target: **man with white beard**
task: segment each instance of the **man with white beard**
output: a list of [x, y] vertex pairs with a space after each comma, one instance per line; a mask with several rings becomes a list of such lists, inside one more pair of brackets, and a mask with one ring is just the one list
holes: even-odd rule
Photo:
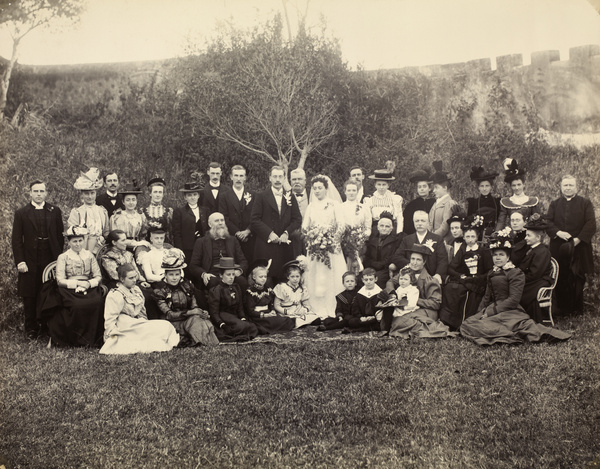
[[[236, 237], [229, 234], [223, 214], [216, 212], [210, 215], [208, 219], [210, 230], [205, 236], [196, 240], [193, 251], [189, 268], [190, 275], [197, 289], [206, 291], [220, 283], [219, 268], [214, 265], [218, 265], [221, 257], [229, 257], [234, 259], [235, 264], [239, 264], [245, 275], [248, 265], [248, 263], [244, 255], [239, 242]], [[241, 275], [235, 278], [235, 283], [239, 284], [244, 292], [248, 285], [245, 277]]]

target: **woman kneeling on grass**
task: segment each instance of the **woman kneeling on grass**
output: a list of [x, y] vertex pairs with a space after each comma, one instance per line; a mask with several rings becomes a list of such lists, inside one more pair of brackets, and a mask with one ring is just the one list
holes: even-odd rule
[[509, 261], [511, 248], [511, 242], [509, 236], [509, 228], [499, 233], [495, 233], [490, 240], [490, 248], [492, 252], [494, 267], [488, 274], [486, 292], [479, 306], [479, 312], [462, 323], [460, 330], [462, 336], [473, 341], [479, 345], [491, 345], [496, 343], [517, 344], [528, 342], [553, 341], [566, 340], [570, 338], [571, 334], [535, 323], [528, 315], [519, 303], [522, 295], [525, 283], [525, 276], [523, 272]]
[[175, 329], [168, 321], [160, 320], [149, 321], [147, 317], [144, 304], [145, 300], [141, 290], [136, 284], [138, 276], [137, 269], [129, 262], [117, 268], [119, 280], [116, 286], [107, 294], [104, 312], [105, 321], [104, 330], [104, 345], [100, 350], [100, 354], [127, 354], [169, 351], [178, 344], [180, 339]]
[[194, 287], [191, 281], [182, 278], [182, 272], [186, 265], [184, 261], [184, 253], [176, 248], [166, 252], [161, 267], [165, 271], [164, 280], [156, 283], [153, 296], [164, 318], [171, 322], [177, 331], [182, 337], [182, 344], [191, 346], [206, 345], [217, 345], [218, 341], [208, 313], [197, 306], [197, 302], [194, 293]]

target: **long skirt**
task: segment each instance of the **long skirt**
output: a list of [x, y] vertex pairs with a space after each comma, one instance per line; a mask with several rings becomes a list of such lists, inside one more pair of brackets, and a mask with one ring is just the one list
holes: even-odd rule
[[390, 337], [397, 337], [406, 339], [413, 338], [433, 338], [450, 337], [458, 334], [450, 332], [449, 328], [440, 321], [429, 317], [424, 309], [419, 309], [411, 313], [406, 314], [402, 316], [393, 318], [389, 334]]
[[525, 285], [520, 303], [530, 317], [536, 322], [541, 323], [545, 318], [537, 300], [538, 290], [543, 287], [547, 287], [552, 283], [543, 278], [525, 284]]
[[168, 321], [162, 320], [150, 320], [139, 318], [134, 318], [124, 314], [120, 314], [117, 320], [117, 329], [119, 330], [108, 338], [100, 350], [99, 354], [127, 354], [160, 352], [169, 351], [178, 344], [180, 339], [175, 329]]
[[197, 315], [193, 315], [182, 321], [174, 321], [172, 324], [180, 335], [185, 338], [181, 341], [187, 343], [192, 346], [201, 345], [217, 345], [219, 341], [216, 336], [212, 322], [208, 319], [204, 319]]
[[478, 281], [469, 279], [469, 282], [450, 282], [443, 287], [442, 307], [439, 313], [439, 319], [453, 330], [458, 330], [463, 321], [477, 313], [477, 309], [485, 291], [485, 279], [483, 279], [483, 289], [478, 287]]
[[304, 282], [310, 296], [310, 303], [314, 312], [322, 319], [335, 317], [336, 299], [336, 295], [344, 290], [342, 279], [343, 274], [346, 272], [346, 261], [341, 251], [334, 254], [329, 254], [331, 269], [322, 262], [315, 259], [309, 261], [307, 270], [304, 276]]
[[509, 344], [520, 344], [526, 342], [535, 342], [546, 341], [550, 342], [566, 340], [570, 338], [571, 334], [549, 327], [544, 326], [535, 322], [525, 312], [517, 310], [511, 310], [499, 313], [490, 317], [482, 318], [483, 313], [479, 313], [464, 321], [460, 329], [461, 335], [479, 345], [490, 345], [498, 343]]
[[259, 334], [263, 335], [267, 334], [287, 332], [293, 330], [296, 326], [296, 322], [293, 318], [281, 316], [271, 316], [273, 317], [254, 318], [250, 320], [256, 325], [258, 330]]
[[75, 293], [74, 290], [59, 287], [50, 294], [59, 295], [62, 307], [56, 308], [52, 316], [47, 323], [49, 334], [53, 342], [58, 345], [99, 347], [102, 343], [104, 320], [104, 301], [102, 289], [98, 286], [84, 293]]
[[215, 333], [220, 342], [237, 342], [250, 341], [258, 335], [258, 330], [255, 324], [249, 321], [243, 321], [236, 315], [226, 312], [220, 312], [221, 320], [226, 324], [221, 328], [215, 326]]

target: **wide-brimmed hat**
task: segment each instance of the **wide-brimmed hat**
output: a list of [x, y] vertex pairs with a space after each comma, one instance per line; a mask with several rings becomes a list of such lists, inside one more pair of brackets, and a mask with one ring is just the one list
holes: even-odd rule
[[431, 175], [426, 171], [422, 169], [420, 170], [414, 171], [414, 172], [410, 174], [409, 178], [410, 182], [417, 183], [422, 181], [429, 182], [431, 181]]
[[175, 270], [179, 270], [183, 269], [188, 266], [185, 262], [185, 255], [180, 249], [176, 248], [172, 248], [165, 251], [163, 255], [162, 263], [161, 268], [166, 271]]
[[447, 182], [451, 180], [447, 172], [443, 171], [443, 162], [440, 160], [433, 162], [433, 166], [435, 171], [431, 178], [432, 183], [437, 184]]
[[395, 180], [395, 178], [392, 173], [389, 170], [385, 169], [377, 169], [379, 170], [374, 170], [374, 174], [373, 175], [369, 175], [368, 178], [374, 180], [379, 181], [377, 180], [384, 181], [391, 181]]
[[74, 237], [83, 237], [89, 234], [89, 232], [87, 228], [78, 226], [71, 226], [65, 231], [64, 236], [69, 239], [70, 239]]
[[214, 267], [222, 270], [226, 270], [233, 269], [238, 270], [241, 274], [242, 270], [240, 264], [235, 264], [234, 258], [232, 257], [222, 257], [219, 259], [219, 263], [214, 265]]
[[534, 213], [528, 218], [526, 223], [524, 227], [527, 230], [542, 231], [546, 231], [549, 227], [548, 223], [544, 220], [540, 214]]
[[269, 269], [272, 262], [272, 260], [270, 259], [265, 259], [261, 258], [255, 260], [249, 265], [248, 269], [248, 273], [251, 274], [255, 268], [259, 267], [263, 267], [267, 269], [268, 270]]
[[471, 180], [476, 182], [489, 181], [493, 181], [500, 173], [494, 172], [487, 172], [482, 166], [476, 167], [475, 166], [471, 168], [470, 177]]
[[187, 193], [196, 192], [200, 193], [203, 189], [203, 185], [199, 182], [197, 181], [193, 181], [195, 182], [189, 182], [185, 183], [183, 188], [179, 189], [180, 192]]
[[505, 171], [505, 175], [504, 182], [509, 183], [517, 179], [524, 179], [526, 173], [524, 169], [519, 168], [518, 163], [515, 159], [510, 158], [506, 158], [503, 163], [503, 166]]
[[414, 244], [409, 248], [405, 250], [412, 253], [418, 253], [427, 256], [431, 255], [432, 253], [431, 249], [425, 245], [421, 244]]
[[150, 179], [147, 184], [147, 187], [149, 187], [154, 184], [158, 183], [164, 185], [162, 186], [166, 186], [166, 184], [165, 180], [161, 177], [155, 177], [151, 179]]
[[92, 167], [85, 173], [80, 171], [80, 176], [76, 180], [74, 184], [74, 188], [78, 190], [84, 191], [91, 190], [97, 190], [103, 187], [103, 182], [99, 175], [100, 174], [98, 168]]
[[492, 250], [502, 249], [503, 250], [509, 251], [513, 248], [513, 243], [512, 239], [510, 235], [512, 230], [508, 227], [501, 231], [493, 232], [489, 239], [489, 249]]
[[142, 193], [142, 191], [139, 186], [137, 182], [134, 180], [133, 182], [125, 184], [124, 188], [118, 191], [118, 194], [125, 195], [137, 195]]

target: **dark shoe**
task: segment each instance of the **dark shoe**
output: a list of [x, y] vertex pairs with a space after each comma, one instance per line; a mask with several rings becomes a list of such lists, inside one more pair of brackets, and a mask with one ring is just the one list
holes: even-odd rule
[[344, 334], [348, 334], [353, 332], [350, 328], [346, 327], [343, 328], [341, 333]]
[[325, 326], [324, 325], [320, 325], [317, 327], [317, 331], [325, 331], [327, 330]]
[[315, 319], [312, 323], [309, 324], [314, 326], [317, 325], [317, 326], [322, 324], [322, 322], [321, 318], [319, 318]]

